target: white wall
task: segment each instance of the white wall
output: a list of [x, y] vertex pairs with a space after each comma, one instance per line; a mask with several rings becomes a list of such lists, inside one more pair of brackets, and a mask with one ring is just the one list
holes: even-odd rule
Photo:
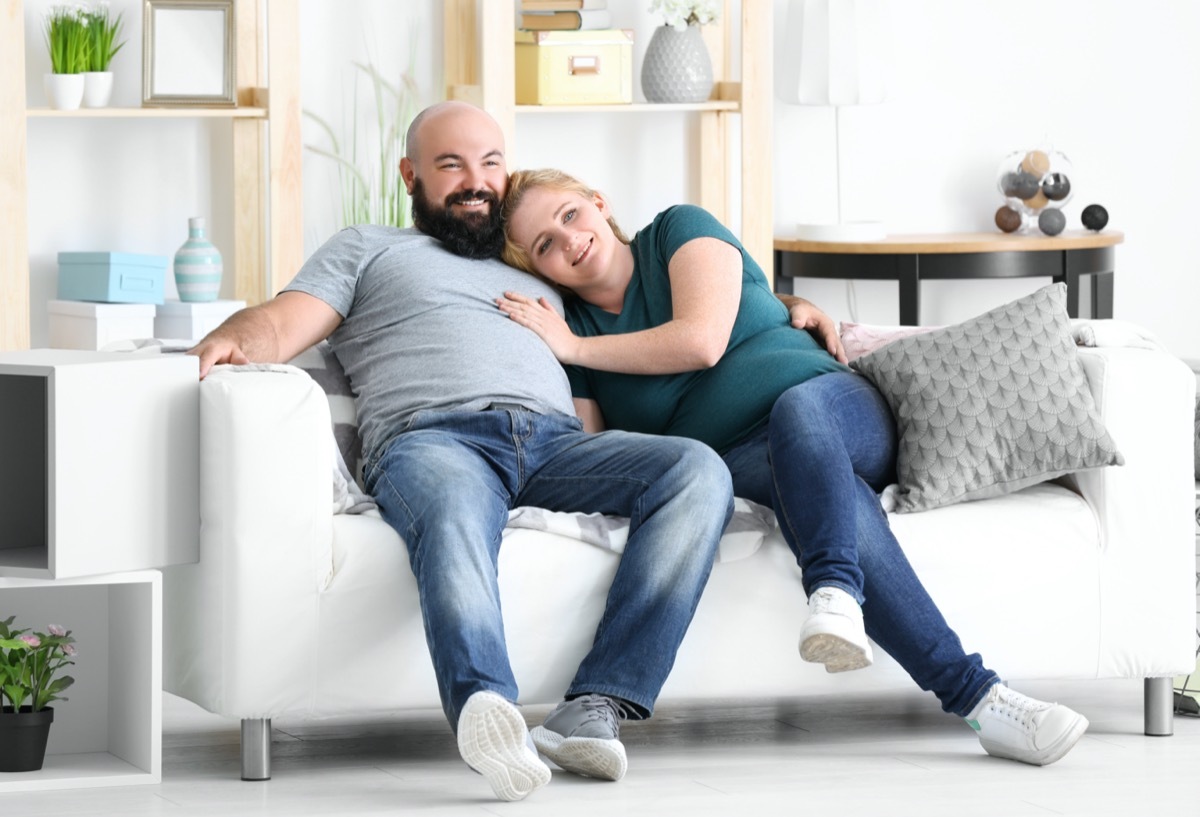
[[[1200, 5], [1188, 0], [1094, 0], [1084, 3], [1061, 0], [890, 0], [892, 51], [888, 101], [878, 106], [842, 109], [843, 205], [847, 218], [883, 218], [891, 232], [994, 230], [993, 213], [1003, 203], [994, 183], [997, 165], [1010, 152], [1050, 143], [1074, 163], [1074, 196], [1065, 211], [1069, 227], [1080, 228], [1079, 213], [1088, 203], [1100, 202], [1110, 211], [1110, 228], [1125, 232], [1125, 243], [1116, 249], [1115, 316], [1150, 327], [1175, 354], [1200, 358], [1200, 260], [1186, 238], [1196, 230], [1200, 181], [1200, 48]], [[833, 110], [776, 105], [775, 153], [777, 233], [784, 234], [798, 220], [834, 220]], [[923, 283], [922, 322], [931, 325], [962, 320], [1030, 290], [1034, 280]], [[859, 321], [894, 324], [898, 318], [894, 283], [857, 283]], [[804, 282], [805, 291], [840, 319], [849, 317], [844, 283]], [[777, 32], [783, 30], [787, 3], [776, 0]]]
[[[1111, 228], [1125, 232], [1127, 241], [1116, 249], [1115, 316], [1149, 326], [1179, 356], [1200, 358], [1200, 264], [1184, 240], [1200, 211], [1195, 195], [1200, 183], [1200, 69], [1200, 5], [1189, 0], [1093, 0], [889, 0], [891, 46], [888, 101], [878, 106], [842, 110], [843, 206], [846, 218], [883, 218], [892, 232], [993, 230], [992, 215], [1002, 202], [994, 184], [995, 169], [1007, 153], [1047, 143], [1068, 155], [1075, 168], [1075, 193], [1066, 210], [1070, 227], [1078, 227], [1081, 207], [1096, 201], [1108, 208]], [[694, 144], [686, 117], [673, 114], [603, 115], [546, 113], [519, 116], [511, 167], [561, 166], [608, 193], [624, 226], [638, 228], [665, 206], [695, 195]], [[778, 234], [785, 235], [796, 221], [836, 219], [833, 110], [777, 104], [775, 118], [775, 209]], [[354, 55], [334, 55], [332, 43], [354, 44], [345, 31], [386, 31], [404, 25], [401, 15], [428, 28], [420, 58], [422, 85], [433, 99], [440, 88], [441, 3], [415, 0], [386, 16], [383, 1], [302, 2], [305, 106], [317, 107], [315, 77], [329, 78]], [[1028, 292], [1041, 281], [932, 281], [922, 285], [922, 320], [930, 324], [960, 321]], [[617, 25], [634, 29], [634, 98], [642, 57], [656, 22], [645, 0], [608, 0]], [[897, 323], [896, 286], [885, 282], [856, 283], [858, 321]], [[840, 320], [851, 319], [845, 283], [813, 280], [803, 290]], [[305, 161], [306, 223], [313, 224], [311, 159]], [[787, 0], [773, 1], [777, 40], [783, 41]]]
[[[1075, 195], [1066, 212], [1073, 227], [1084, 204], [1102, 202], [1127, 241], [1117, 249], [1116, 317], [1145, 324], [1179, 356], [1200, 358], [1200, 276], [1185, 238], [1193, 229], [1200, 170], [1200, 95], [1199, 5], [1187, 0], [1092, 0], [891, 0], [892, 63], [889, 99], [879, 106], [843, 110], [843, 202], [847, 217], [882, 217], [893, 232], [992, 229], [991, 216], [1001, 201], [993, 185], [997, 163], [1012, 151], [1049, 141], [1075, 164]], [[45, 300], [53, 297], [56, 251], [103, 248], [171, 255], [186, 235], [187, 216], [208, 215], [219, 248], [231, 247], [232, 224], [227, 213], [228, 124], [223, 122], [31, 119], [29, 127], [30, 231], [34, 344], [45, 343]], [[510, 162], [513, 167], [562, 166], [608, 193], [624, 226], [638, 228], [664, 206], [694, 195], [693, 141], [683, 115], [649, 113], [623, 116], [540, 114], [520, 116]], [[398, 76], [409, 57], [410, 32], [416, 30], [415, 76], [426, 103], [441, 96], [442, 3], [437, 0], [301, 0], [302, 104], [333, 122], [346, 116], [352, 61], [372, 57], [384, 73]], [[775, 118], [776, 220], [781, 235], [797, 220], [830, 218], [834, 202], [833, 110], [777, 105]], [[926, 324], [959, 321], [1029, 291], [1035, 280], [924, 283], [921, 307]], [[310, 252], [334, 230], [334, 189], [328, 162], [305, 152], [305, 251]], [[113, 0], [112, 9], [125, 12], [129, 43], [116, 60], [116, 105], [139, 105], [141, 66], [140, 5], [134, 0]], [[26, 0], [28, 94], [31, 105], [43, 105], [40, 78], [47, 65], [39, 18], [51, 0]], [[608, 0], [617, 25], [634, 29], [635, 98], [642, 54], [655, 24], [646, 0]], [[894, 284], [857, 283], [858, 320], [893, 324], [897, 318]], [[803, 291], [840, 319], [849, 319], [845, 284], [807, 281]], [[786, 14], [785, 0], [772, 0], [780, 38]], [[311, 123], [304, 122], [305, 143], [319, 139]]]

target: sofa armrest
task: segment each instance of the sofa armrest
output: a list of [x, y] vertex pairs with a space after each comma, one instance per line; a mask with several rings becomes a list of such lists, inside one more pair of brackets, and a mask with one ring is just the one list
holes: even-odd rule
[[164, 687], [218, 713], [239, 718], [270, 717], [261, 711], [247, 711], [241, 695], [258, 678], [269, 679], [313, 672], [319, 590], [332, 571], [332, 456], [329, 407], [323, 392], [309, 376], [293, 366], [216, 366], [200, 386], [200, 561], [164, 571]]
[[[1188, 367], [1165, 351], [1130, 347], [1080, 349], [1080, 358], [1104, 422], [1125, 459], [1125, 465], [1076, 473], [1071, 480], [1096, 513], [1102, 530], [1101, 587], [1101, 661], [1111, 665], [1098, 667], [1099, 675], [1130, 677], [1130, 667], [1122, 665], [1122, 651], [1105, 645], [1131, 644], [1150, 631], [1171, 644], [1175, 660], [1156, 667], [1140, 667], [1138, 675], [1174, 675], [1194, 668], [1195, 629], [1192, 430], [1196, 382]], [[1126, 603], [1107, 603], [1125, 596]]]

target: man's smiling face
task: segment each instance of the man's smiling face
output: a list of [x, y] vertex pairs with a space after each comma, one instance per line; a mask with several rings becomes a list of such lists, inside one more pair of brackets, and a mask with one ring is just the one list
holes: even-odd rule
[[503, 150], [503, 134], [493, 119], [481, 110], [462, 103], [447, 103], [429, 111], [410, 137], [408, 154], [401, 164], [401, 172], [409, 192], [413, 196], [414, 220], [418, 228], [446, 243], [453, 252], [475, 258], [497, 256], [503, 241], [499, 215], [500, 203], [507, 185], [507, 173]]

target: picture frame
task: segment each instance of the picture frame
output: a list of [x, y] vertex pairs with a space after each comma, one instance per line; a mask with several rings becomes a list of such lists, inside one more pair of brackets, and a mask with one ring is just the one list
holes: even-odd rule
[[236, 107], [234, 0], [143, 0], [143, 107]]

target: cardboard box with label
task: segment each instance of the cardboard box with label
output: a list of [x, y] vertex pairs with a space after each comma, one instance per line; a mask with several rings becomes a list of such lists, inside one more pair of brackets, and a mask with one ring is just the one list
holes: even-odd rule
[[560, 105], [627, 104], [632, 102], [632, 31], [620, 29], [573, 31], [517, 31], [515, 49], [516, 103], [523, 105]]

